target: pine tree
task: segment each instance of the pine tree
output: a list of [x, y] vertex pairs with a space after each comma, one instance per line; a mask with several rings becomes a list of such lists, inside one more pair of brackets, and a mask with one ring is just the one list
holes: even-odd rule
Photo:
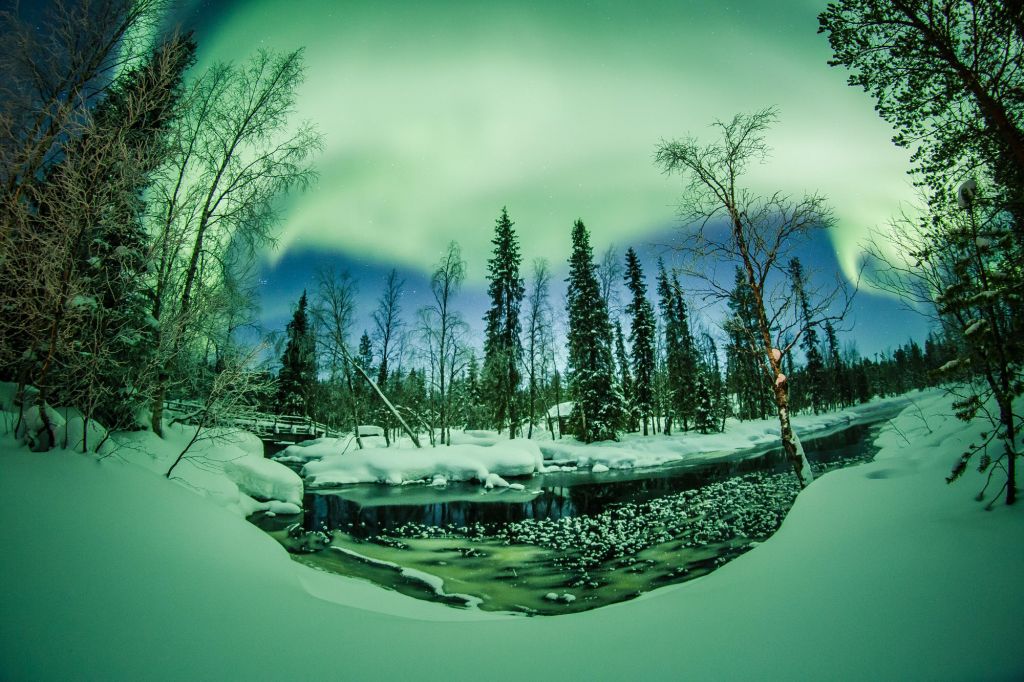
[[520, 308], [525, 292], [524, 282], [520, 277], [521, 255], [516, 235], [506, 207], [496, 221], [493, 256], [488, 260], [489, 293], [491, 305], [485, 316], [485, 330], [483, 378], [494, 424], [501, 430], [508, 423], [510, 438], [515, 438], [518, 428], [517, 394], [522, 377], [520, 367], [523, 352], [520, 334]]
[[800, 260], [794, 257], [789, 262], [788, 271], [793, 287], [797, 309], [803, 331], [800, 344], [805, 356], [805, 365], [804, 370], [805, 384], [801, 392], [791, 390], [791, 397], [801, 396], [803, 405], [810, 406], [816, 415], [823, 410], [825, 405], [825, 386], [826, 378], [824, 361], [819, 346], [816, 321], [811, 318], [810, 308], [806, 288], [806, 279]]
[[696, 376], [699, 371], [698, 355], [695, 341], [690, 324], [689, 315], [682, 289], [677, 275], [673, 274], [672, 281], [672, 291], [673, 299], [676, 309], [676, 318], [678, 325], [679, 346], [681, 350], [679, 382], [675, 396], [677, 403], [677, 410], [683, 421], [683, 430], [689, 430], [689, 422], [693, 419], [696, 408]]
[[617, 439], [617, 430], [621, 428], [623, 413], [621, 393], [617, 392], [614, 378], [615, 372], [611, 342], [611, 330], [607, 309], [603, 302], [596, 274], [588, 233], [582, 221], [577, 219], [573, 227], [567, 295], [568, 307], [568, 352], [569, 394], [573, 404], [570, 422], [576, 437], [583, 442]]
[[689, 326], [688, 314], [681, 287], [676, 277], [669, 277], [665, 270], [663, 262], [659, 259], [659, 273], [658, 280], [659, 306], [662, 314], [666, 364], [666, 377], [669, 400], [669, 412], [666, 418], [664, 432], [670, 435], [673, 420], [678, 418], [684, 431], [689, 429], [692, 422], [695, 406], [696, 359], [695, 348]]
[[647, 298], [647, 291], [642, 270], [635, 249], [629, 248], [626, 255], [626, 263], [625, 284], [633, 296], [626, 309], [631, 318], [631, 329], [630, 333], [631, 357], [634, 381], [632, 397], [642, 424], [643, 435], [648, 435], [648, 427], [653, 415], [654, 400], [653, 385], [655, 366], [654, 354], [655, 332], [655, 322], [653, 309]]
[[312, 407], [310, 399], [315, 388], [317, 377], [314, 336], [307, 315], [307, 294], [303, 291], [292, 318], [287, 327], [287, 342], [282, 358], [282, 366], [278, 378], [278, 389], [277, 408], [279, 413], [306, 416], [310, 416]]
[[624, 398], [624, 426], [628, 432], [637, 430], [638, 413], [634, 391], [634, 383], [631, 370], [629, 357], [626, 350], [620, 320], [615, 321], [615, 355], [618, 372], [618, 383]]
[[756, 313], [749, 286], [741, 269], [737, 267], [733, 287], [727, 303], [732, 314], [725, 325], [729, 340], [727, 351], [727, 384], [729, 392], [735, 395], [739, 419], [763, 419], [769, 415], [773, 405], [770, 385], [757, 359], [758, 348], [755, 335], [757, 327]]
[[463, 409], [463, 417], [466, 429], [475, 430], [485, 428], [486, 420], [482, 408], [484, 401], [483, 388], [480, 381], [480, 369], [475, 353], [471, 352], [467, 364], [465, 384], [465, 394], [466, 402]]
[[716, 431], [725, 431], [725, 420], [728, 416], [730, 411], [728, 402], [725, 393], [725, 387], [722, 376], [717, 344], [712, 336], [705, 332], [703, 336], [704, 345], [706, 349], [704, 368], [708, 385], [712, 410], [712, 429]]
[[827, 321], [824, 326], [829, 359], [828, 366], [830, 377], [827, 392], [829, 404], [832, 409], [847, 407], [853, 404], [853, 392], [848, 371], [841, 356], [835, 329], [831, 321]]
[[695, 391], [696, 397], [694, 415], [694, 426], [700, 433], [705, 434], [717, 430], [717, 424], [716, 411], [712, 395], [713, 390], [709, 378], [707, 369], [702, 367], [697, 371], [695, 383]]

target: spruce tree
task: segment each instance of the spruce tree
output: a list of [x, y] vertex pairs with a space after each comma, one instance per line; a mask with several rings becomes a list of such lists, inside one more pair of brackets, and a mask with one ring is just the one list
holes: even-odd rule
[[[788, 272], [792, 283], [803, 335], [800, 341], [805, 357], [805, 385], [800, 393], [803, 398], [804, 405], [809, 406], [816, 415], [824, 409], [826, 372], [824, 361], [818, 344], [817, 323], [811, 317], [804, 272], [799, 259], [794, 257], [789, 262]], [[791, 390], [792, 398], [797, 395]]]
[[727, 382], [728, 392], [734, 395], [737, 405], [737, 417], [742, 420], [767, 418], [772, 407], [771, 388], [757, 359], [757, 348], [754, 334], [757, 327], [756, 314], [749, 286], [741, 269], [736, 267], [734, 286], [730, 293], [727, 304], [731, 313], [724, 326], [729, 338], [727, 349]]
[[659, 273], [658, 280], [659, 306], [662, 314], [665, 345], [667, 380], [670, 408], [666, 421], [664, 432], [670, 434], [674, 419], [679, 419], [684, 431], [691, 427], [695, 407], [696, 353], [689, 325], [688, 313], [680, 284], [677, 278], [666, 273], [663, 262], [659, 259]]
[[630, 365], [630, 360], [626, 350], [620, 320], [615, 321], [615, 355], [618, 372], [618, 383], [624, 399], [624, 426], [628, 432], [637, 430], [636, 426], [638, 414], [634, 389], [634, 383]]
[[717, 422], [716, 411], [713, 398], [713, 389], [707, 368], [701, 367], [696, 374], [695, 385], [695, 392], [696, 396], [694, 414], [694, 427], [703, 435], [717, 430]]
[[675, 396], [678, 412], [682, 419], [684, 431], [689, 429], [689, 422], [693, 420], [696, 409], [696, 383], [697, 375], [700, 370], [696, 345], [690, 324], [689, 315], [682, 289], [677, 275], [673, 274], [672, 281], [672, 289], [673, 301], [676, 308], [676, 317], [678, 328], [679, 346], [681, 350], [679, 378], [678, 387]]
[[483, 378], [493, 423], [500, 431], [508, 423], [510, 438], [515, 438], [518, 426], [517, 394], [522, 377], [520, 367], [523, 352], [520, 334], [520, 307], [526, 290], [520, 275], [521, 255], [517, 238], [507, 211], [504, 207], [495, 225], [493, 256], [488, 261], [488, 293], [492, 302], [485, 316], [485, 333]]
[[314, 336], [309, 324], [307, 312], [307, 294], [303, 291], [292, 318], [287, 327], [287, 342], [282, 358], [282, 365], [278, 378], [278, 387], [277, 410], [282, 414], [309, 416], [311, 412], [310, 399], [315, 388], [317, 377]]
[[711, 398], [713, 424], [712, 429], [716, 431], [725, 431], [725, 420], [729, 414], [730, 408], [725, 393], [725, 387], [722, 377], [717, 344], [712, 336], [705, 332], [703, 336], [706, 349], [705, 371]]
[[853, 392], [848, 372], [840, 353], [836, 331], [831, 321], [827, 321], [824, 325], [829, 358], [829, 371], [830, 379], [827, 392], [831, 409], [843, 408], [852, 405], [852, 398]]
[[621, 393], [616, 390], [610, 326], [607, 309], [602, 299], [587, 230], [580, 219], [573, 225], [567, 294], [568, 310], [568, 354], [569, 394], [573, 404], [570, 420], [571, 428], [578, 439], [587, 443], [600, 440], [616, 440], [623, 416]]
[[654, 350], [655, 338], [655, 322], [653, 309], [647, 298], [647, 291], [642, 270], [636, 253], [633, 248], [629, 248], [626, 255], [626, 271], [624, 279], [632, 297], [626, 309], [631, 319], [630, 339], [632, 368], [634, 380], [632, 399], [642, 424], [643, 435], [648, 435], [649, 423], [652, 419], [654, 403], [653, 386], [655, 366]]
[[[368, 422], [377, 397], [361, 376], [357, 375], [353, 378], [352, 391], [352, 398], [355, 403], [357, 417], [364, 422]], [[355, 360], [368, 376], [374, 376], [372, 342], [368, 333], [365, 329], [359, 341]]]
[[470, 352], [466, 373], [465, 388], [466, 403], [463, 412], [466, 428], [474, 430], [485, 428], [486, 424], [482, 408], [485, 400], [481, 383], [479, 365], [475, 353]]

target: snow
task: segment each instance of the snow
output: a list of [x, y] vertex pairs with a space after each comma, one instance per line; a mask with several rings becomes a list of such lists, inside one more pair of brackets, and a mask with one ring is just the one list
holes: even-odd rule
[[[706, 460], [729, 455], [738, 450], [779, 445], [779, 423], [777, 417], [767, 419], [741, 421], [728, 419], [725, 432], [704, 434], [678, 433], [668, 436], [657, 434], [646, 436], [636, 433], [622, 435], [619, 441], [603, 441], [585, 445], [570, 437], [539, 443], [546, 459], [561, 462], [576, 462], [577, 469], [591, 467], [591, 472], [600, 472], [599, 465], [615, 470], [658, 466], [683, 460]], [[793, 428], [801, 438], [811, 434], [824, 434], [830, 430], [873, 418], [877, 413], [906, 403], [907, 397], [874, 401], [845, 410], [817, 415], [803, 414], [792, 417]], [[567, 470], [556, 465], [550, 465], [544, 471]]]
[[559, 416], [564, 418], [569, 416], [575, 404], [571, 401], [566, 401], [551, 407], [547, 412], [547, 417], [551, 419], [555, 419]]
[[[256, 511], [269, 509], [268, 505], [255, 501], [252, 497], [289, 503], [294, 506], [302, 505], [303, 483], [297, 474], [280, 463], [264, 459], [262, 441], [252, 433], [239, 430], [206, 429], [171, 474], [173, 480], [241, 516], [246, 516]], [[176, 424], [165, 427], [165, 438], [161, 438], [149, 431], [114, 433], [111, 438], [111, 452], [118, 459], [139, 465], [162, 476], [195, 434], [195, 427]]]
[[275, 462], [259, 457], [246, 456], [224, 463], [224, 474], [237, 485], [240, 491], [252, 497], [289, 502], [296, 506], [301, 505], [303, 494], [303, 482], [295, 472]]
[[486, 489], [501, 488], [509, 488], [509, 483], [496, 473], [488, 473], [484, 480], [484, 486]]
[[[704, 578], [650, 592], [633, 601], [583, 613], [545, 618], [512, 617], [421, 602], [351, 578], [315, 571], [291, 560], [275, 541], [216, 502], [119, 457], [98, 458], [64, 451], [31, 454], [8, 438], [0, 442], [0, 497], [8, 508], [32, 511], [9, 518], [0, 529], [0, 544], [10, 556], [0, 567], [0, 668], [5, 679], [64, 680], [288, 679], [308, 668], [311, 656], [327, 654], [350, 679], [478, 679], [481, 669], [456, 658], [437, 665], [438, 653], [458, 649], [486, 662], [488, 679], [523, 679], [523, 652], [529, 652], [529, 670], [561, 671], [577, 679], [879, 679], [928, 680], [1021, 679], [1024, 670], [1018, 647], [1024, 632], [1020, 566], [1024, 564], [1024, 511], [999, 505], [989, 512], [973, 498], [985, 477], [971, 469], [953, 486], [943, 480], [964, 447], [986, 428], [980, 421], [967, 426], [950, 415], [950, 398], [934, 394], [920, 398], [878, 435], [881, 450], [873, 463], [826, 473], [801, 494], [780, 530], [767, 541]], [[580, 646], [537, 646], [537, 642], [579, 642]]]
[[[320, 461], [309, 461], [302, 470], [310, 485], [319, 487], [357, 483], [380, 482], [396, 485], [412, 482], [436, 480], [439, 475], [447, 481], [481, 481], [486, 487], [509, 486], [503, 477], [527, 476], [543, 469], [543, 460], [538, 444], [525, 439], [503, 440], [491, 446], [464, 444], [439, 447], [371, 449], [349, 451], [342, 454], [326, 454]], [[316, 449], [337, 453], [337, 447], [324, 444]]]
[[591, 471], [593, 473], [604, 473], [610, 471], [609, 467], [604, 464], [597, 463], [592, 466]]
[[[355, 438], [350, 436], [339, 438], [325, 437], [303, 441], [289, 446], [272, 458], [281, 462], [291, 462], [302, 463], [320, 459], [332, 455], [341, 454], [358, 448]], [[364, 441], [364, 447], [372, 447], [373, 443]]]
[[972, 322], [963, 332], [964, 337], [968, 337], [978, 332], [986, 324], [985, 320], [981, 319], [977, 319]]
[[58, 430], [58, 439], [62, 447], [79, 451], [87, 450], [101, 454], [107, 454], [113, 449], [112, 444], [107, 441], [108, 434], [106, 429], [94, 419], [89, 419], [87, 426], [83, 417], [79, 415], [68, 417], [63, 428]]

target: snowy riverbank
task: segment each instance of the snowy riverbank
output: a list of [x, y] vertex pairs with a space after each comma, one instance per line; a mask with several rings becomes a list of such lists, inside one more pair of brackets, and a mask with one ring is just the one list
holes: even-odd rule
[[[292, 562], [276, 542], [218, 504], [113, 456], [103, 460], [64, 452], [30, 453], [5, 440], [0, 452], [0, 496], [11, 513], [0, 531], [5, 557], [0, 573], [0, 665], [5, 679], [285, 679], [310, 671], [311, 660], [327, 658], [332, 671], [351, 679], [519, 679], [537, 672], [583, 679], [1008, 679], [1024, 674], [1017, 648], [1024, 633], [1024, 597], [1019, 568], [1024, 562], [1024, 517], [1019, 506], [986, 512], [973, 498], [983, 478], [972, 470], [951, 487], [943, 479], [961, 450], [983, 427], [953, 420], [947, 397], [929, 396], [881, 432], [876, 462], [827, 474], [802, 493], [779, 532], [760, 546], [707, 577], [600, 610], [550, 619], [495, 616], [420, 602], [350, 579], [317, 572]], [[443, 656], [453, 645], [473, 658]]]
[[[406, 440], [385, 449], [381, 439], [364, 438], [364, 450], [358, 450], [352, 438], [323, 438], [290, 446], [274, 458], [280, 462], [304, 462], [303, 474], [309, 487], [326, 487], [358, 483], [384, 483], [395, 485], [420, 482], [441, 485], [451, 481], [479, 481], [487, 487], [506, 487], [506, 479], [554, 470], [604, 471], [658, 466], [687, 459], [722, 457], [741, 450], [778, 444], [779, 428], [777, 419], [740, 421], [730, 418], [723, 433], [699, 434], [694, 432], [644, 435], [635, 433], [622, 435], [621, 440], [584, 444], [571, 437], [553, 440], [548, 432], [538, 428], [532, 441], [487, 431], [453, 432], [453, 445], [417, 448]], [[799, 415], [794, 418], [794, 426], [800, 435], [816, 434], [887, 414], [894, 414], [909, 398], [900, 397], [875, 401], [840, 411], [814, 415]], [[916, 394], [912, 399], [917, 400], [931, 394]]]

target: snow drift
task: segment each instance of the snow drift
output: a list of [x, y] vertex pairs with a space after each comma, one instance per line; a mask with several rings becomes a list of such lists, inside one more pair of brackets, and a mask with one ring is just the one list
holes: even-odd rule
[[370, 449], [349, 451], [339, 455], [337, 445], [325, 443], [301, 449], [315, 452], [326, 449], [327, 453], [318, 461], [309, 461], [302, 469], [309, 485], [319, 487], [357, 483], [380, 482], [396, 485], [412, 482], [437, 480], [439, 476], [447, 481], [477, 481], [494, 486], [505, 487], [504, 477], [528, 476], [543, 469], [543, 457], [539, 448], [534, 442], [523, 439], [502, 441], [490, 446], [466, 444], [416, 449]]

